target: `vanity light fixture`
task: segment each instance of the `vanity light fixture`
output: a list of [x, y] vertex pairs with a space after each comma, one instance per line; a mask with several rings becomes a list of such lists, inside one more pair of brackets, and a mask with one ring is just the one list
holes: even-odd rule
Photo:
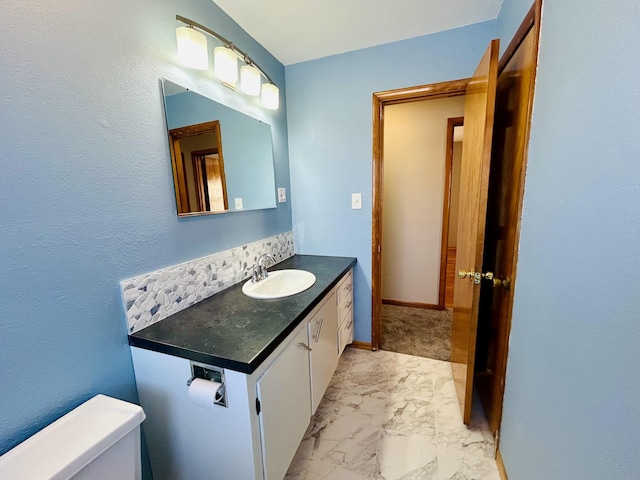
[[[240, 90], [250, 96], [261, 96], [261, 103], [264, 108], [276, 111], [279, 107], [279, 89], [265, 72], [245, 53], [224, 37], [209, 29], [187, 18], [177, 15], [175, 19], [187, 25], [176, 29], [179, 57], [184, 64], [192, 68], [203, 70], [208, 69], [208, 55], [206, 38], [199, 30], [219, 40], [224, 45], [214, 48], [214, 73], [225, 86], [235, 90], [238, 79], [238, 58], [245, 64], [240, 69]], [[267, 83], [262, 83], [262, 77], [266, 79]]]
[[259, 70], [251, 65], [243, 65], [240, 70], [240, 83], [242, 91], [246, 94], [252, 96], [256, 96], [260, 95], [261, 89], [261, 75]]
[[277, 110], [279, 107], [279, 92], [278, 88], [274, 84], [262, 84], [261, 99], [261, 103], [265, 108], [273, 110]]
[[234, 51], [230, 48], [223, 46], [219, 46], [214, 49], [214, 73], [224, 84], [235, 85], [238, 79], [238, 70], [237, 57]]
[[208, 58], [207, 41], [205, 36], [190, 26], [179, 27], [176, 31], [178, 55], [185, 64], [192, 68], [200, 70], [206, 70], [209, 66]]

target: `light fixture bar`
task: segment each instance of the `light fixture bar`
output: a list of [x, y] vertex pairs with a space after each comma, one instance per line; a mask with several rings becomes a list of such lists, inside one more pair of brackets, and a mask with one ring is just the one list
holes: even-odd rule
[[221, 35], [198, 23], [182, 16], [176, 14], [176, 20], [177, 20], [187, 25], [198, 29], [221, 41], [226, 47], [234, 51], [238, 57], [248, 65], [252, 66], [259, 70], [262, 75], [267, 79], [269, 83], [276, 85], [275, 84], [262, 68], [261, 68], [243, 51], [237, 47], [230, 41]]

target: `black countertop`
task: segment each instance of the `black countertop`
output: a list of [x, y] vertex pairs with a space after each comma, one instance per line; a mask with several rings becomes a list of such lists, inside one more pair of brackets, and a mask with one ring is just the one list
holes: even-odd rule
[[129, 344], [135, 346], [249, 374], [257, 368], [314, 308], [356, 262], [356, 258], [320, 256], [296, 255], [268, 269], [298, 269], [310, 271], [316, 276], [316, 282], [312, 287], [298, 294], [280, 299], [252, 299], [241, 292], [243, 281], [135, 333], [129, 335]]

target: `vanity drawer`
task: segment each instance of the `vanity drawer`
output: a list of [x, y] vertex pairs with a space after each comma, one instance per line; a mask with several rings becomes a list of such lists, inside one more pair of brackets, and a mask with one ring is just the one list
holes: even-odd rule
[[347, 345], [353, 342], [354, 329], [352, 309], [350, 309], [351, 315], [348, 315], [345, 322], [338, 328], [338, 351], [340, 355], [341, 355]]
[[341, 326], [346, 322], [353, 318], [353, 300], [351, 296], [343, 304], [338, 306], [338, 325]]
[[351, 269], [338, 284], [337, 289], [337, 303], [339, 309], [344, 306], [350, 301], [352, 301], [353, 291], [353, 272]]

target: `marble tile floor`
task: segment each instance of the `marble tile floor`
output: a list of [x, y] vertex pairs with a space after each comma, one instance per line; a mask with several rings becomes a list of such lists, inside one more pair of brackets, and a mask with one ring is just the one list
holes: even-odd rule
[[475, 401], [472, 425], [468, 427], [462, 423], [449, 362], [447, 362], [384, 351], [374, 352], [347, 347], [341, 358], [338, 368], [291, 464], [285, 480], [362, 480], [366, 479], [387, 480], [500, 480], [494, 457], [494, 442], [481, 406]]

